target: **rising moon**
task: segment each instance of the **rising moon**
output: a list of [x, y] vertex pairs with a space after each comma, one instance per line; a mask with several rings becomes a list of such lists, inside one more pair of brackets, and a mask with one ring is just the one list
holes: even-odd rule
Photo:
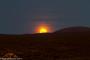
[[49, 24], [44, 23], [40, 23], [40, 24], [36, 26], [35, 33], [50, 33], [51, 32], [51, 28], [50, 28]]
[[44, 27], [41, 27], [39, 31], [39, 33], [48, 33], [48, 29]]

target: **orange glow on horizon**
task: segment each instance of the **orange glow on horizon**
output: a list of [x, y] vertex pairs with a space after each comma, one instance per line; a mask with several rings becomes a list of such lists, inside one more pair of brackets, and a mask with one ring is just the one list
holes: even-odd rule
[[47, 33], [48, 31], [45, 27], [41, 27], [39, 33]]
[[44, 23], [42, 23], [38, 25], [35, 30], [35, 33], [47, 33], [51, 32], [50, 26]]

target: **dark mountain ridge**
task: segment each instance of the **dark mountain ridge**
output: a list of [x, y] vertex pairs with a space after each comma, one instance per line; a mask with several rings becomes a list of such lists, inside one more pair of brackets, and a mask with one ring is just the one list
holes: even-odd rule
[[76, 26], [74, 27], [65, 28], [55, 32], [56, 33], [62, 32], [65, 33], [63, 32], [67, 33], [68, 31], [68, 33], [81, 32], [90, 32], [90, 28], [89, 27], [85, 27], [79, 26], [78, 27]]
[[[25, 59], [23, 60], [31, 60], [29, 59], [34, 60], [71, 60], [69, 59], [74, 60], [83, 60], [81, 59], [87, 60], [87, 59], [89, 60], [90, 58], [90, 51], [89, 53], [90, 49], [90, 28], [86, 27], [69, 27], [71, 28], [66, 28], [52, 33], [36, 34], [31, 34], [15, 35], [9, 35], [1, 34], [0, 37], [0, 52], [3, 53], [3, 50], [4, 52], [6, 48], [6, 50], [9, 49], [15, 51], [12, 53], [16, 53], [16, 55], [21, 57]], [[4, 56], [2, 55], [4, 54], [0, 54], [0, 56]]]

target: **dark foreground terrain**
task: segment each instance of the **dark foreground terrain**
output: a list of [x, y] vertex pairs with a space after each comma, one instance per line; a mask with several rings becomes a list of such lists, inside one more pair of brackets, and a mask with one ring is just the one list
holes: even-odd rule
[[16, 35], [5, 35], [1, 34], [0, 37], [0, 55], [1, 57], [5, 56], [5, 54], [9, 53], [7, 52], [13, 53], [24, 60], [90, 60], [90, 28], [84, 27], [70, 27], [72, 28], [67, 28], [53, 33], [41, 34], [32, 34]]

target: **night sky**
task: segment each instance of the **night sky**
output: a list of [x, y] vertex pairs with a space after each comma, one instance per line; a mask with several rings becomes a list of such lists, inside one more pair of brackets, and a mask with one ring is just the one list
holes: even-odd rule
[[34, 31], [33, 33], [35, 27], [39, 24], [41, 23], [39, 22], [44, 22], [48, 24], [50, 24], [53, 29], [53, 31], [55, 31], [66, 27], [75, 26], [89, 26], [90, 28], [90, 0], [0, 0], [0, 34], [19, 34], [34, 33]]

